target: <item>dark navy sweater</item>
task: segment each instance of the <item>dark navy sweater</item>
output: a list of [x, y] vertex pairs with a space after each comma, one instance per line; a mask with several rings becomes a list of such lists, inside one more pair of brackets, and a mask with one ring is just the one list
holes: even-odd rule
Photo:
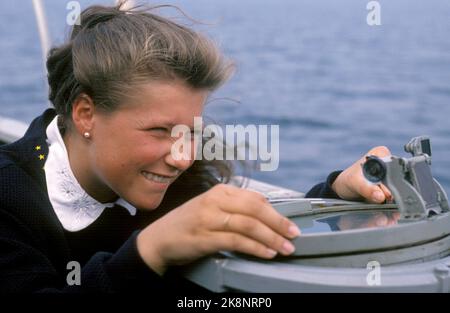
[[[175, 287], [170, 285], [174, 283], [179, 287], [184, 284], [171, 278], [171, 271], [161, 277], [147, 267], [139, 255], [136, 246], [136, 237], [139, 231], [161, 215], [162, 209], [159, 213], [138, 211], [137, 216], [132, 216], [123, 208], [117, 205], [104, 211], [100, 217], [87, 228], [77, 232], [69, 232], [64, 229], [56, 216], [48, 198], [45, 175], [43, 168], [48, 151], [46, 128], [56, 114], [54, 109], [48, 109], [33, 121], [23, 138], [11, 144], [0, 146], [0, 292], [30, 292], [79, 293], [144, 292]], [[336, 198], [337, 196], [331, 189], [331, 184], [340, 172], [332, 172], [325, 183], [317, 184], [307, 193], [306, 197], [317, 197]], [[81, 265], [81, 285], [69, 286], [66, 281], [67, 276], [73, 268], [66, 268], [69, 261], [78, 261]], [[176, 203], [179, 197], [168, 192], [165, 197], [174, 198], [172, 203]], [[196, 190], [191, 197], [206, 190]]]

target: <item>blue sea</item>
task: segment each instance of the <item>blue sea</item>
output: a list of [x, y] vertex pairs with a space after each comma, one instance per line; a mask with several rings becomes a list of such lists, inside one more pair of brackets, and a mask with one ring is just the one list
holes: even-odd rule
[[[433, 156], [433, 174], [450, 193], [450, 0], [378, 0], [381, 10], [381, 26], [369, 26], [366, 21], [368, 0], [182, 0], [163, 3], [176, 4], [192, 17], [208, 24], [195, 26], [215, 39], [226, 54], [236, 62], [237, 70], [231, 81], [212, 97], [218, 99], [208, 104], [207, 115], [224, 124], [274, 124], [280, 126], [280, 162], [278, 170], [271, 172], [255, 172], [252, 176], [265, 181], [302, 191], [325, 179], [330, 170], [347, 168], [373, 146], [387, 145], [395, 155], [406, 156], [402, 147], [413, 136], [428, 135], [432, 138]], [[48, 106], [40, 45], [31, 1], [6, 0], [1, 2], [0, 19], [0, 114], [29, 122]], [[55, 44], [63, 42], [68, 30], [66, 23], [67, 1], [44, 0], [52, 39]], [[94, 3], [108, 4], [113, 1], [79, 1], [82, 8]], [[180, 16], [176, 11], [165, 10], [163, 14]]]

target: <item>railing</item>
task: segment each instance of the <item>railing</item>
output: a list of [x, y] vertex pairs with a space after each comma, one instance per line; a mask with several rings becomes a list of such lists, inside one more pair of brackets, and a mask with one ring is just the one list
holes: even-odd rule
[[[32, 0], [35, 14], [38, 28], [41, 46], [42, 55], [43, 63], [44, 65], [46, 62], [47, 54], [49, 50], [51, 45], [51, 41], [47, 23], [47, 21], [43, 4], [41, 0]], [[45, 65], [44, 70], [46, 73]]]

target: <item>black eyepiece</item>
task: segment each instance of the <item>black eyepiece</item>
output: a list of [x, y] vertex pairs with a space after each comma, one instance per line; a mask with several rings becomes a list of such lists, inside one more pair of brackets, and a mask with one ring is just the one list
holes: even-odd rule
[[376, 156], [371, 155], [373, 156], [368, 156], [366, 157], [366, 161], [363, 165], [363, 173], [366, 179], [373, 183], [380, 183], [385, 178], [386, 174], [386, 167], [385, 163], [381, 159]]

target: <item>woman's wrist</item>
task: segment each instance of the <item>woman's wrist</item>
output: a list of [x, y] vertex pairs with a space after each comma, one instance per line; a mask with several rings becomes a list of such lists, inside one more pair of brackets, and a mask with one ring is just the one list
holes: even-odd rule
[[147, 240], [148, 235], [146, 237], [145, 231], [141, 231], [138, 235], [136, 241], [137, 239], [137, 249], [140, 256], [146, 265], [150, 268], [155, 272], [161, 276], [164, 274], [167, 269], [167, 267], [160, 254], [156, 248], [156, 246]]

